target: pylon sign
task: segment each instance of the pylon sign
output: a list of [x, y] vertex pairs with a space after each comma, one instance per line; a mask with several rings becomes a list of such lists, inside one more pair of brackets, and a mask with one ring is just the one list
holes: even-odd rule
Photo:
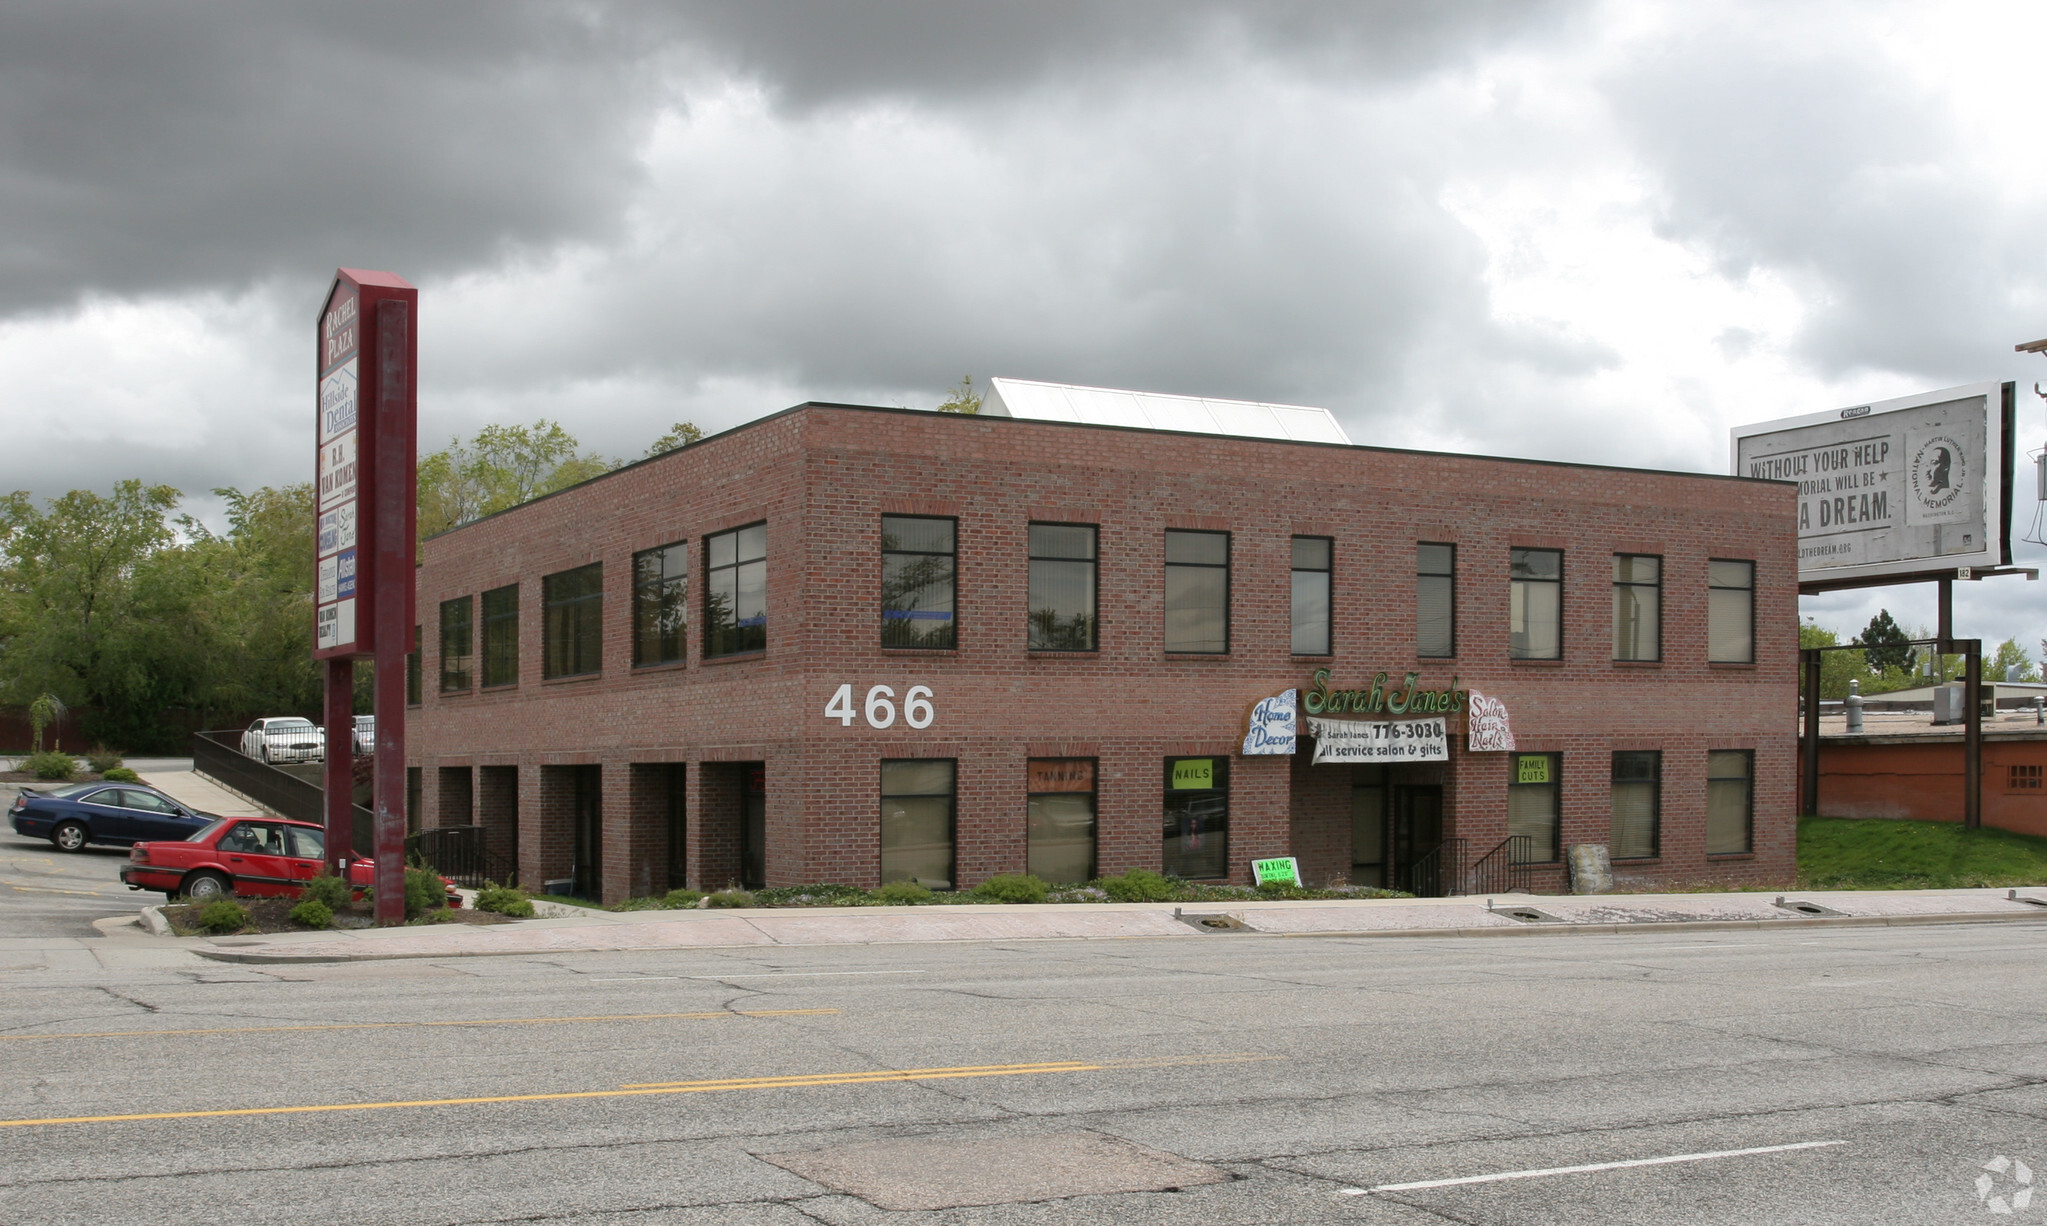
[[403, 637], [410, 639], [416, 524], [415, 485], [416, 413], [414, 391], [416, 289], [394, 273], [338, 269], [317, 326], [316, 495], [317, 510], [315, 656], [322, 659], [351, 658], [376, 652], [379, 620], [373, 615], [384, 576], [404, 596]]

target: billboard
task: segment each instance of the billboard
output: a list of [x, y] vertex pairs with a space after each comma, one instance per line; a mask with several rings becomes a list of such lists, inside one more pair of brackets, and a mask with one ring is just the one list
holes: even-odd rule
[[1808, 584], [1928, 575], [2009, 564], [2014, 384], [1994, 381], [1735, 428], [1730, 432], [1734, 474], [1798, 484], [1799, 581]]

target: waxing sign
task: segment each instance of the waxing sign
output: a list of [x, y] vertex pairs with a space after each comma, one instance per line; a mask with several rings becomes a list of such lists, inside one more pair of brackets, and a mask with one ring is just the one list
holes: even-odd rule
[[1443, 718], [1391, 721], [1352, 721], [1309, 717], [1309, 733], [1317, 740], [1313, 764], [1328, 762], [1371, 764], [1448, 761], [1447, 723]]

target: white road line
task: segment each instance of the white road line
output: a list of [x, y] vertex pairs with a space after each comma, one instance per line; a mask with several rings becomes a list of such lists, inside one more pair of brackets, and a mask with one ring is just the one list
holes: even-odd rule
[[1464, 1177], [1381, 1185], [1368, 1188], [1343, 1189], [1343, 1195], [1362, 1195], [1383, 1192], [1415, 1190], [1641, 1167], [1794, 1151], [1846, 1145], [1846, 1140], [1829, 1140], [1722, 1151], [1716, 1151], [1583, 1165], [1504, 1172]]
[[924, 970], [869, 970], [865, 971], [823, 972], [779, 972], [741, 973], [722, 975], [663, 976], [638, 976], [603, 978], [595, 978], [591, 982], [630, 982], [686, 979], [719, 981], [737, 978], [784, 977], [825, 977], [871, 975], [907, 975], [929, 973]]

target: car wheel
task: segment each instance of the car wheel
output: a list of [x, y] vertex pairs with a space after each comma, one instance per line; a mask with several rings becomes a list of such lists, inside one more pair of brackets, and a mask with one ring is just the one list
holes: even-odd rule
[[56, 827], [49, 838], [58, 849], [67, 852], [78, 852], [84, 849], [90, 837], [87, 827], [81, 823], [74, 821], [67, 821]]
[[232, 893], [231, 882], [219, 872], [203, 871], [191, 875], [184, 880], [182, 892], [192, 903], [201, 905], [230, 897]]

